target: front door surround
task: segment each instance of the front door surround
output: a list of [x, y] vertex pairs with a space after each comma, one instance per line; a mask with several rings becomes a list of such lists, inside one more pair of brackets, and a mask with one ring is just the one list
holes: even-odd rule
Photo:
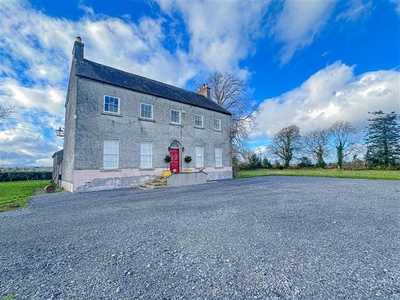
[[173, 172], [180, 172], [180, 146], [179, 142], [175, 141], [173, 142], [172, 142], [170, 147], [169, 148], [169, 154], [171, 158], [170, 165], [170, 171]]

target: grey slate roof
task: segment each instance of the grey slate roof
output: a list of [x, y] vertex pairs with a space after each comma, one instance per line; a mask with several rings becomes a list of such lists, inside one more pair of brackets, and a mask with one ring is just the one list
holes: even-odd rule
[[76, 66], [76, 75], [82, 77], [129, 89], [135, 91], [155, 96], [169, 99], [175, 101], [207, 109], [230, 115], [231, 113], [217, 104], [213, 101], [199, 94], [192, 92], [164, 83], [147, 78], [93, 62], [85, 59], [78, 59]]

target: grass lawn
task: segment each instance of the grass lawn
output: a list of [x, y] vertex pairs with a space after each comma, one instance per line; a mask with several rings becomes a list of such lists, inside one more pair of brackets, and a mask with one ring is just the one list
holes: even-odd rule
[[238, 178], [245, 178], [261, 176], [307, 176], [322, 177], [345, 178], [371, 179], [382, 180], [400, 180], [400, 171], [388, 170], [353, 170], [331, 169], [286, 169], [282, 170], [261, 169], [257, 170], [247, 170], [239, 171]]
[[49, 184], [49, 180], [33, 180], [31, 181], [22, 181], [4, 182], [0, 182], [0, 212], [6, 211], [22, 207], [26, 205], [32, 195], [33, 196], [39, 189], [43, 190], [45, 186]]

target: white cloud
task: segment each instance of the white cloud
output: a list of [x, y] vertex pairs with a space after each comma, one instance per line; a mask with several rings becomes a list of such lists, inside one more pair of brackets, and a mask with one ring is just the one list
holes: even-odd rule
[[0, 80], [0, 86], [2, 93], [0, 99], [2, 103], [8, 103], [24, 109], [40, 110], [47, 113], [59, 116], [62, 116], [64, 112], [64, 108], [65, 92], [58, 87], [36, 85], [28, 88], [23, 86], [14, 79], [8, 79], [4, 80]]
[[394, 111], [400, 114], [400, 94], [399, 90], [400, 72], [393, 70], [384, 70], [365, 73], [359, 76], [354, 76], [354, 68], [338, 61], [314, 74], [299, 87], [278, 97], [265, 100], [260, 106], [260, 112], [256, 121], [258, 125], [258, 132], [253, 135], [261, 135], [271, 137], [282, 128], [291, 125], [298, 125], [303, 132], [319, 128], [327, 128], [338, 120], [348, 120], [361, 129], [366, 123], [368, 116], [368, 111], [382, 110], [387, 112]]
[[[50, 166], [52, 163], [52, 154], [60, 149], [62, 141], [55, 139], [52, 140], [47, 138], [43, 133], [39, 126], [37, 127], [18, 121], [12, 128], [0, 131], [0, 142], [1, 146], [0, 155], [0, 159], [6, 160], [10, 165], [25, 166]], [[49, 126], [43, 125], [46, 119], [45, 117], [40, 125], [47, 127]], [[50, 128], [48, 129], [52, 130], [54, 129]]]
[[342, 20], [355, 21], [363, 15], [367, 14], [371, 11], [372, 7], [372, 2], [371, 0], [367, 1], [363, 0], [352, 0], [350, 1], [346, 2], [348, 9], [342, 12], [337, 15], [336, 20]]
[[276, 23], [272, 28], [271, 33], [278, 42], [282, 42], [284, 44], [280, 55], [281, 64], [285, 64], [291, 59], [295, 52], [300, 50], [312, 44], [317, 35], [324, 29], [331, 16], [337, 0], [317, 1], [293, 1], [287, 0], [284, 4], [283, 9], [276, 21]]
[[190, 37], [189, 49], [191, 58], [197, 65], [208, 71], [234, 72], [243, 78], [245, 78], [249, 75], [247, 71], [239, 67], [239, 62], [248, 57], [252, 50], [255, 41], [263, 36], [265, 29], [264, 19], [270, 1], [197, 1], [191, 2], [179, 0], [171, 1], [161, 1], [158, 2], [162, 10], [171, 15], [178, 12], [182, 17]]
[[400, 0], [390, 0], [390, 2], [396, 5], [395, 11], [396, 11], [399, 16], [400, 14]]

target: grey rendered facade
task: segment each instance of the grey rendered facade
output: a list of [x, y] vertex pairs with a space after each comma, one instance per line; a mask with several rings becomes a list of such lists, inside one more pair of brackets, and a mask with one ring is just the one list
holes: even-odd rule
[[[230, 137], [230, 113], [210, 100], [207, 86], [203, 86], [198, 94], [146, 78], [92, 62], [84, 59], [83, 43], [78, 38], [74, 45], [72, 65], [66, 103], [64, 147], [62, 172], [60, 184], [64, 189], [74, 192], [130, 187], [134, 187], [153, 179], [171, 167], [163, 159], [174, 151], [174, 171], [181, 172], [189, 167], [193, 172], [205, 172], [208, 179], [225, 179], [232, 178], [232, 164]], [[184, 161], [185, 156], [191, 156], [192, 160], [188, 165]]]

